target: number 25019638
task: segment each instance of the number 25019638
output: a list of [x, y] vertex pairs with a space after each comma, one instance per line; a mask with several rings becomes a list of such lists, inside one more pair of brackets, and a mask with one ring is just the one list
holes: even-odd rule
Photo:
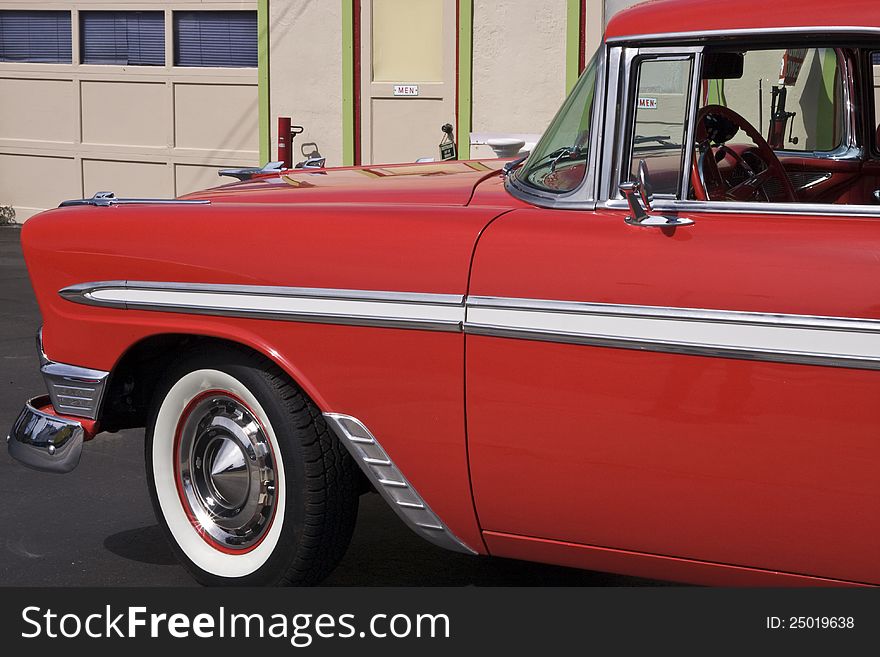
[[793, 616], [786, 618], [775, 616], [768, 616], [766, 619], [766, 629], [854, 629], [854, 617], [850, 616]]

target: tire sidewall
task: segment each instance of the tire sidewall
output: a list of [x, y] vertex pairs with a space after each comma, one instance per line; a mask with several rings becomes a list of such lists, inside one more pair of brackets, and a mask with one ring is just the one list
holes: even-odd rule
[[[296, 554], [297, 540], [301, 534], [305, 512], [302, 493], [296, 485], [304, 479], [303, 462], [299, 449], [300, 442], [292, 436], [289, 416], [263, 372], [232, 354], [221, 358], [213, 357], [193, 358], [174, 370], [159, 388], [153, 402], [147, 428], [145, 445], [148, 487], [157, 517], [177, 557], [199, 582], [210, 585], [271, 585], [279, 582]], [[260, 544], [247, 553], [227, 554], [217, 549], [197, 533], [181, 502], [175, 479], [174, 458], [174, 438], [177, 425], [186, 407], [193, 398], [208, 390], [227, 391], [242, 399], [262, 424], [274, 452], [276, 475], [276, 506], [271, 524]]]

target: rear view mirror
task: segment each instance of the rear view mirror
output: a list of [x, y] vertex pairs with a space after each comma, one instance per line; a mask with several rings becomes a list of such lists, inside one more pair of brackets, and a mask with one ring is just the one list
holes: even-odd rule
[[742, 78], [744, 69], [744, 57], [743, 53], [733, 52], [715, 52], [713, 53], [705, 53], [703, 61], [703, 68], [702, 79], [708, 80], [731, 79], [738, 79]]

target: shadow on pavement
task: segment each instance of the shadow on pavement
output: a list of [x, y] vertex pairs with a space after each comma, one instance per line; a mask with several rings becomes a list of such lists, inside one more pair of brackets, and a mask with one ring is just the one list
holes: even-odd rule
[[120, 557], [130, 560], [148, 564], [165, 566], [176, 565], [177, 561], [166, 541], [161, 529], [158, 525], [154, 525], [123, 531], [109, 536], [104, 540], [103, 545], [107, 550]]

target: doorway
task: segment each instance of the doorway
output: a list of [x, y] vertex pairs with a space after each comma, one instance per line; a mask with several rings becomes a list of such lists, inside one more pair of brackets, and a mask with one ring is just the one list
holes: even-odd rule
[[361, 0], [360, 71], [361, 114], [360, 119], [361, 158], [363, 164], [413, 162], [420, 158], [439, 158], [438, 146], [443, 137], [442, 124], [456, 124], [455, 105], [456, 99], [457, 0]]

